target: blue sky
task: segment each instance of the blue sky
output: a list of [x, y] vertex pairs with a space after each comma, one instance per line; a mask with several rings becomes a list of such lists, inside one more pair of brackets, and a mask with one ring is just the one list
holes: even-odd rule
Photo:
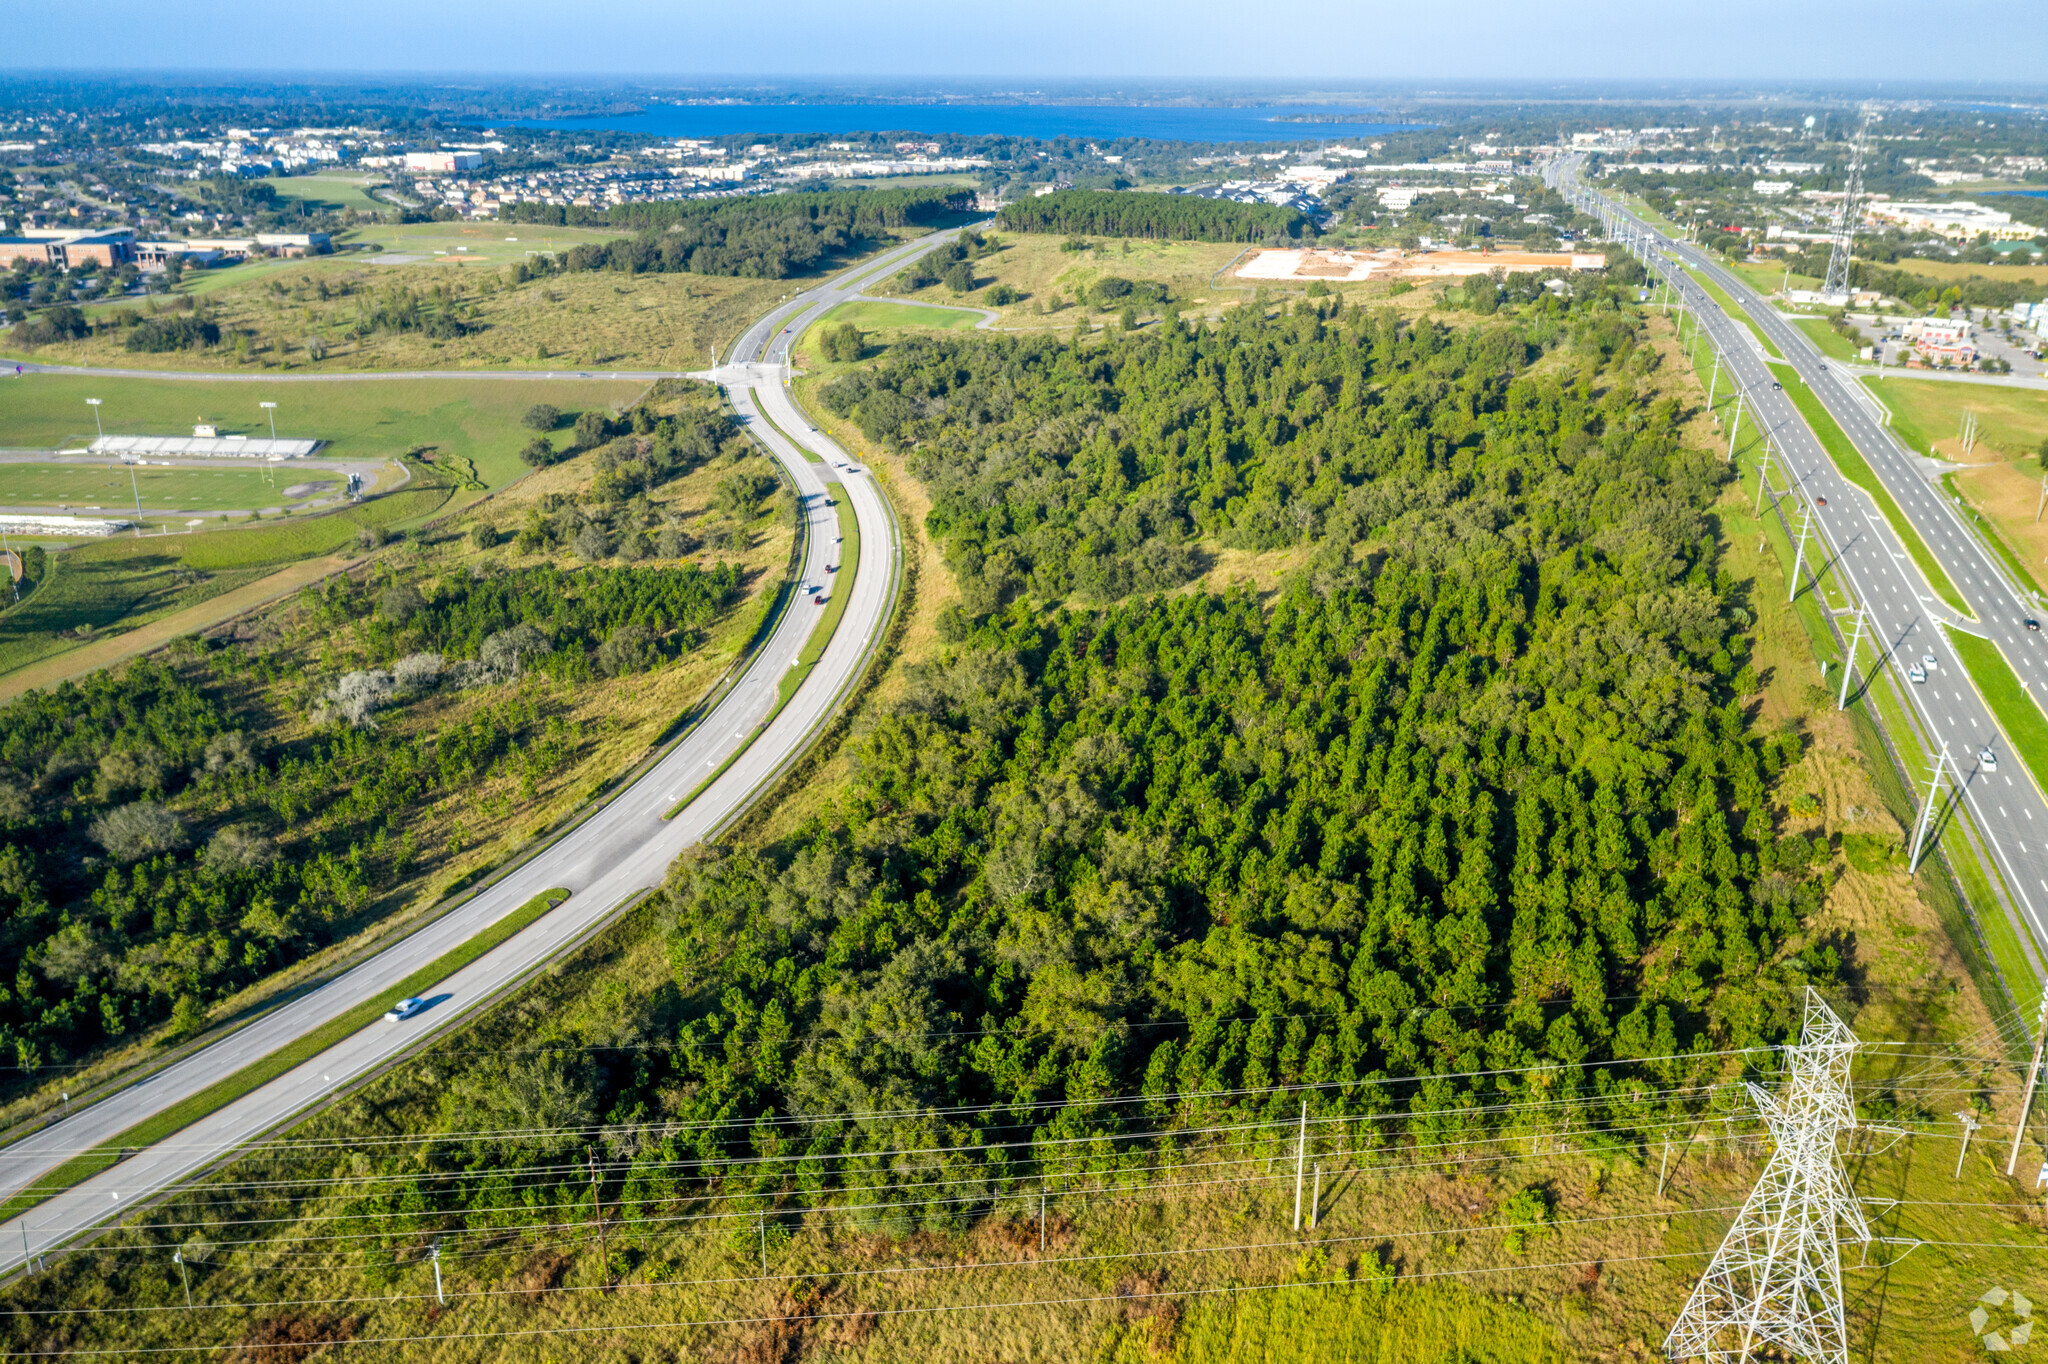
[[29, 6], [10, 26], [0, 63], [11, 69], [219, 69], [294, 72], [446, 71], [625, 76], [746, 74], [950, 77], [1353, 80], [1502, 79], [1967, 80], [2048, 89], [2048, 26], [2036, 4], [1859, 0], [1723, 0], [1706, 4], [1469, 0], [1453, 3], [1246, 5], [1240, 0], [1027, 0], [1009, 5], [970, 0], [758, 0], [750, 3], [636, 0], [361, 0], [345, 5], [216, 0], [200, 6], [165, 5], [159, 0], [99, 0], [87, 21], [67, 22], [57, 9]]

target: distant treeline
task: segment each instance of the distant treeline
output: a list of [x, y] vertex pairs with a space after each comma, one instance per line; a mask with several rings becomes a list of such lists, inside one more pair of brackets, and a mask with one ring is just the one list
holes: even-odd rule
[[1299, 237], [1313, 229], [1307, 216], [1286, 207], [1166, 194], [1068, 190], [1022, 200], [1005, 207], [998, 216], [998, 224], [1007, 230], [1199, 241], [1259, 241], [1276, 236]]
[[536, 204], [507, 205], [506, 220], [558, 225], [638, 228], [637, 237], [579, 245], [553, 259], [553, 269], [664, 273], [684, 272], [745, 277], [784, 278], [814, 269], [830, 257], [848, 252], [879, 230], [938, 223], [967, 204], [967, 196], [959, 190], [917, 189], [817, 192], [707, 201], [700, 200], [629, 204], [602, 209]]

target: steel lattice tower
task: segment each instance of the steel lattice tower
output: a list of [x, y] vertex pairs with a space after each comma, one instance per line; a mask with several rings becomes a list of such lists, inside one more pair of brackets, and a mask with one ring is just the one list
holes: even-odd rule
[[1852, 248], [1857, 224], [1857, 202], [1861, 194], [1867, 132], [1873, 114], [1867, 107], [1854, 142], [1845, 195], [1834, 233], [1826, 276], [1821, 293], [1823, 301], [1828, 303], [1847, 302], [1849, 295], [1849, 278]]
[[1849, 1085], [1849, 1066], [1859, 1042], [1838, 1016], [1809, 987], [1800, 1042], [1787, 1049], [1788, 1078], [1776, 1096], [1754, 1084], [1747, 1087], [1770, 1127], [1776, 1150], [1708, 1268], [1693, 1291], [1664, 1345], [1668, 1357], [1740, 1364], [1757, 1347], [1769, 1345], [1810, 1364], [1848, 1364], [1848, 1340], [1841, 1287], [1838, 1224], [1866, 1243], [1871, 1233], [1838, 1158], [1837, 1134], [1857, 1126]]

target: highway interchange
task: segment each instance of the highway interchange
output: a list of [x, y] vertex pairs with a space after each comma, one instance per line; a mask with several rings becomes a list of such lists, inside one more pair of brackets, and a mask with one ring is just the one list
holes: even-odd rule
[[[467, 1018], [582, 938], [663, 878], [676, 855], [715, 833], [795, 761], [834, 713], [875, 652], [893, 610], [900, 567], [899, 542], [887, 501], [862, 470], [799, 413], [786, 388], [790, 348], [810, 321], [945, 238], [939, 233], [905, 244], [787, 301], [746, 331], [714, 378], [724, 385], [743, 423], [772, 452], [800, 496], [808, 532], [800, 580], [852, 595], [828, 646], [786, 705], [775, 711], [780, 686], [820, 616], [800, 592], [729, 690], [671, 752], [557, 841], [460, 906], [352, 969], [224, 1039], [0, 1150], [0, 1195], [11, 1195], [170, 1106], [193, 1096], [372, 999], [553, 887], [571, 891], [568, 901], [424, 993], [431, 1006], [404, 1024], [373, 1023], [297, 1067], [0, 1226], [0, 1246], [20, 1265], [192, 1176]], [[861, 537], [861, 559], [851, 582], [834, 572], [841, 552], [834, 498], [847, 498]], [[671, 819], [672, 807], [715, 774], [715, 779]]]
[[[1944, 635], [1959, 628], [1995, 640], [2022, 679], [2035, 689], [2048, 685], [2048, 640], [2024, 626], [2040, 609], [2019, 590], [1921, 469], [1928, 461], [1906, 450], [1805, 335], [1700, 249], [1667, 236], [1578, 184], [1573, 161], [1556, 168], [1562, 186], [1592, 212], [1604, 213], [1654, 272], [1676, 290], [1722, 357], [1724, 385], [1731, 374], [1742, 390], [1744, 408], [1773, 438], [1773, 484], [1791, 483], [1786, 511], [1795, 529], [1810, 511], [1818, 543], [1808, 544], [1807, 569], [1833, 575], [1869, 613], [1857, 664], [1867, 672], [1875, 651], [1899, 679], [1926, 734], [1946, 745], [1967, 804], [2036, 943], [2048, 946], [2048, 802], [2025, 771]], [[1940, 602], [1872, 498], [1837, 469], [1780, 384], [1792, 378], [1769, 363], [1753, 334], [1673, 262], [1674, 258], [1711, 279], [1749, 315], [1842, 427], [1969, 605], [1975, 621], [1966, 620]], [[1907, 671], [1932, 656], [1921, 683], [1911, 681]], [[1845, 638], [1856, 631], [1851, 612], [1836, 619]], [[1927, 774], [1920, 773], [1916, 802], [1927, 798]]]

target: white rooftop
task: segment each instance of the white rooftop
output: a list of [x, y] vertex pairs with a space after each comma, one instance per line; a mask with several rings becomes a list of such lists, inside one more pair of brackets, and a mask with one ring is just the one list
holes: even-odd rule
[[88, 448], [88, 453], [134, 456], [232, 457], [254, 459], [285, 459], [311, 456], [322, 442], [311, 440], [230, 437], [220, 438], [115, 435], [97, 438]]

